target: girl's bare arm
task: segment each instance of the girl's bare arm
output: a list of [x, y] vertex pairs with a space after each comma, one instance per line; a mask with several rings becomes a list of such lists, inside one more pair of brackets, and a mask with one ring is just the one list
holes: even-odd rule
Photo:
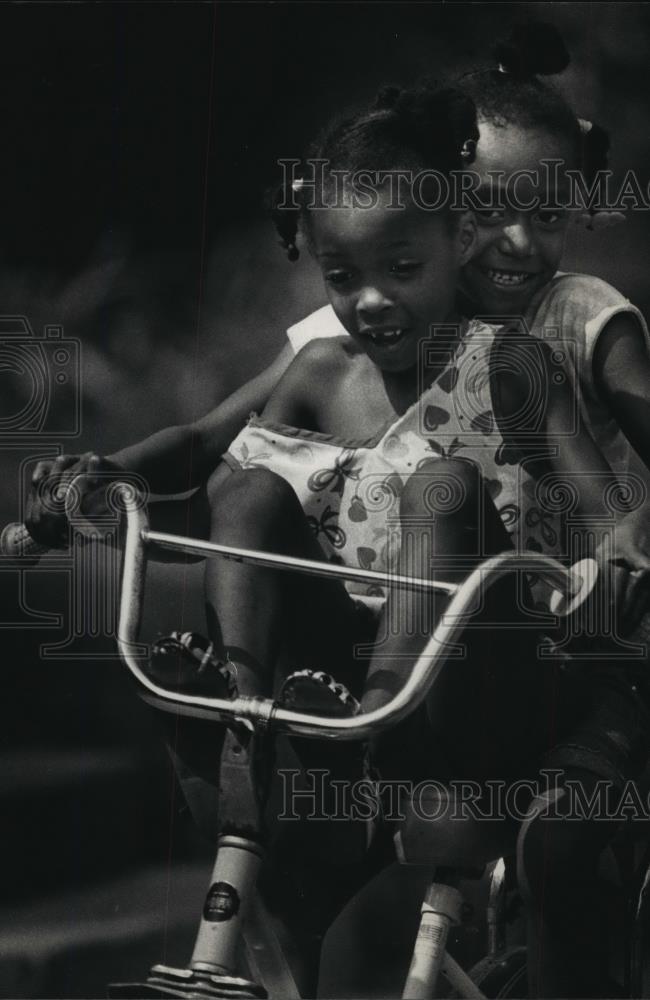
[[551, 363], [551, 350], [548, 344], [528, 335], [516, 335], [505, 333], [496, 341], [492, 359], [493, 369], [498, 374], [492, 376], [499, 405], [499, 420], [504, 437], [537, 479], [551, 472], [558, 484], [564, 484], [576, 498], [575, 506], [583, 515], [608, 516], [607, 491], [616, 484], [615, 476], [586, 426], [574, 388], [564, 372]]
[[263, 413], [264, 418], [307, 430], [319, 431], [323, 429], [319, 424], [320, 402], [325, 394], [332, 393], [345, 363], [345, 353], [335, 338], [322, 338], [307, 344], [299, 353], [276, 387]]
[[627, 313], [614, 316], [605, 326], [597, 341], [593, 361], [593, 374], [597, 390], [626, 437], [646, 466], [650, 471], [650, 355], [643, 330], [635, 317]]
[[81, 494], [91, 493], [110, 476], [116, 476], [125, 470], [143, 477], [152, 492], [167, 495], [189, 491], [206, 480], [253, 410], [261, 412], [294, 357], [292, 348], [288, 343], [271, 365], [223, 401], [204, 417], [191, 424], [168, 427], [143, 440], [103, 458], [91, 452], [80, 455], [63, 455], [52, 461], [39, 462], [34, 471], [26, 518], [27, 527], [34, 538], [42, 544], [56, 547], [64, 536], [65, 519], [60, 512], [60, 504], [48, 503], [48, 496], [58, 484], [85, 474], [85, 478], [75, 483]]
[[291, 346], [287, 345], [270, 366], [228, 397], [205, 416], [191, 424], [167, 428], [142, 441], [110, 455], [108, 459], [128, 470], [140, 474], [146, 479], [151, 490], [158, 493], [173, 493], [188, 490], [203, 483], [213, 470], [231, 442], [244, 425], [252, 411], [261, 412], [294, 357]]
[[[539, 424], [537, 433], [529, 437], [525, 432], [517, 443], [515, 432], [511, 431], [512, 442], [522, 456], [529, 450], [546, 449], [549, 458], [530, 467], [539, 476], [550, 471], [556, 498], [563, 489], [567, 497], [575, 496], [573, 511], [587, 517], [581, 536], [590, 542], [583, 552], [597, 558], [610, 584], [611, 599], [620, 610], [619, 623], [627, 629], [633, 627], [644, 612], [647, 599], [645, 580], [650, 569], [650, 520], [648, 506], [643, 497], [643, 489], [630, 489], [630, 495], [636, 495], [638, 506], [622, 516], [620, 501], [627, 491], [625, 485], [621, 486], [589, 432], [570, 380], [555, 381], [553, 376], [558, 374], [550, 362], [550, 346], [531, 338], [528, 376], [535, 367], [545, 391], [540, 393], [540, 410], [530, 417]], [[530, 382], [509, 372], [501, 379], [502, 389], [499, 395], [505, 424], [516, 414], [524, 412], [530, 391]]]

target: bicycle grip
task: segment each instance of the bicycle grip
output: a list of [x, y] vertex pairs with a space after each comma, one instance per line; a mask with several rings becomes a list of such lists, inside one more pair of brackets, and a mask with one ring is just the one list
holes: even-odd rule
[[27, 557], [39, 556], [49, 551], [49, 546], [42, 545], [34, 540], [24, 524], [19, 522], [8, 523], [0, 535], [0, 555]]

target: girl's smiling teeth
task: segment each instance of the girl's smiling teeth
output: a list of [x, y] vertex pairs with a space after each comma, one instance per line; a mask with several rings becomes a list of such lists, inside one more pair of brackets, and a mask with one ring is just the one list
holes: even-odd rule
[[483, 272], [493, 283], [501, 287], [508, 286], [521, 286], [534, 277], [531, 272], [505, 270], [489, 268], [484, 268]]
[[362, 335], [369, 338], [373, 343], [378, 345], [387, 346], [398, 343], [406, 332], [404, 328], [398, 327], [384, 327], [386, 328], [368, 329], [360, 331]]

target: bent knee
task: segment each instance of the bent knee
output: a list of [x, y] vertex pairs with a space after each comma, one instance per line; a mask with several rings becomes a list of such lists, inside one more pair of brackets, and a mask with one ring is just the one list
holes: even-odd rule
[[601, 841], [600, 832], [587, 821], [565, 816], [553, 811], [545, 813], [543, 800], [538, 800], [542, 811], [533, 819], [523, 824], [518, 836], [517, 851], [517, 878], [523, 896], [531, 901], [539, 900], [548, 885], [566, 884], [591, 874], [595, 875], [599, 855], [604, 845]]
[[478, 505], [481, 494], [481, 477], [479, 468], [472, 462], [461, 459], [434, 458], [424, 464], [408, 478], [400, 498], [400, 517], [453, 517], [462, 512], [469, 512], [474, 517], [478, 515]]
[[245, 519], [248, 514], [263, 511], [269, 515], [281, 513], [292, 513], [300, 508], [299, 500], [289, 483], [273, 471], [263, 468], [257, 468], [231, 471], [226, 475], [220, 467], [209, 479], [207, 489], [213, 523], [228, 520], [234, 515], [238, 521]]

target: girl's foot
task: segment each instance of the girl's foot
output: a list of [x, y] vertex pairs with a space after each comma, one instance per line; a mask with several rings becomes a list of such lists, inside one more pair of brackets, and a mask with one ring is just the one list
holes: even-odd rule
[[173, 632], [169, 635], [159, 637], [152, 647], [148, 668], [148, 672], [153, 679], [162, 686], [187, 693], [207, 695], [214, 697], [233, 698], [237, 693], [235, 668], [228, 660], [222, 661], [215, 655], [213, 644], [207, 639], [196, 633], [190, 632]]
[[283, 683], [278, 700], [284, 707], [298, 711], [310, 712], [337, 717], [350, 717], [359, 713], [360, 705], [358, 701], [342, 683], [336, 682], [332, 676], [324, 672], [305, 669], [290, 674]]

